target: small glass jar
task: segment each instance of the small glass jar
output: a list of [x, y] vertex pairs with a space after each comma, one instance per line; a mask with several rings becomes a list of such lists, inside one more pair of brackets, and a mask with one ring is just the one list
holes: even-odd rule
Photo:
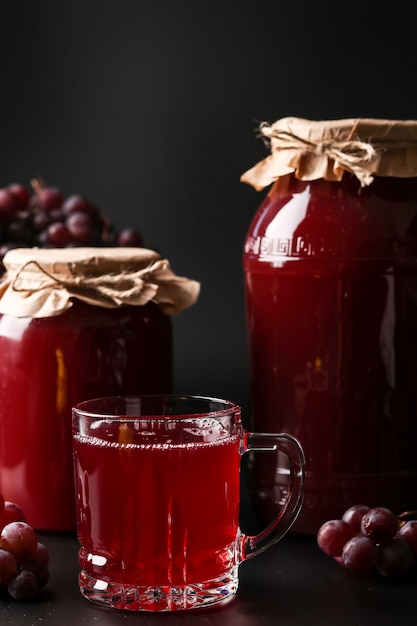
[[[28, 523], [40, 530], [75, 531], [75, 506], [72, 461], [71, 422], [71, 408], [80, 401], [97, 397], [143, 393], [169, 393], [172, 389], [172, 317], [164, 311], [166, 295], [157, 293], [158, 273], [172, 286], [178, 278], [165, 267], [160, 266], [159, 256], [150, 251], [107, 249], [88, 251], [82, 248], [74, 250], [12, 250], [3, 261], [9, 269], [3, 295], [0, 299], [0, 394], [0, 491], [6, 500], [15, 501], [25, 512]], [[198, 289], [197, 284], [186, 280], [179, 293], [174, 286], [170, 294], [169, 311], [173, 311], [178, 300], [190, 288], [188, 306], [195, 299]], [[110, 279], [112, 296], [94, 293], [97, 284], [101, 289]], [[130, 271], [128, 291], [122, 285], [128, 266]], [[136, 295], [128, 294], [134, 284], [138, 287]], [[144, 272], [153, 262], [155, 271]], [[29, 316], [27, 301], [32, 301]], [[62, 267], [70, 268], [69, 272], [62, 271]]]
[[[245, 276], [248, 337], [250, 355], [252, 428], [258, 431], [290, 432], [300, 440], [306, 454], [306, 484], [303, 508], [294, 528], [300, 532], [315, 533], [325, 520], [339, 518], [350, 505], [386, 506], [398, 514], [416, 507], [417, 472], [417, 123], [349, 120], [319, 123], [291, 118], [279, 121], [276, 128], [292, 140], [291, 152], [278, 155], [279, 168], [270, 174], [276, 180], [253, 218], [245, 240], [243, 263]], [[262, 518], [269, 519], [286, 483], [278, 456], [252, 458], [251, 469], [254, 500]], [[375, 148], [375, 153], [354, 168], [335, 159], [336, 149], [352, 154], [352, 136]], [[244, 180], [260, 187], [255, 171]], [[261, 176], [272, 165], [264, 162]]]

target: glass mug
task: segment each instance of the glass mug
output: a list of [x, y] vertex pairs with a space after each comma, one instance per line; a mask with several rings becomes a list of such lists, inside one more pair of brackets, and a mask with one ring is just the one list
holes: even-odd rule
[[[233, 402], [209, 397], [170, 395], [149, 395], [101, 398], [82, 402], [73, 408], [73, 434], [80, 572], [79, 584], [82, 595], [95, 603], [119, 609], [137, 611], [169, 611], [205, 607], [227, 602], [236, 595], [238, 584], [238, 568], [241, 562], [258, 555], [281, 539], [298, 516], [302, 502], [305, 476], [303, 451], [298, 441], [290, 435], [249, 433], [242, 428], [240, 407]], [[288, 489], [274, 519], [265, 531], [253, 536], [245, 535], [239, 528], [240, 488], [240, 458], [248, 451], [281, 454], [283, 471], [288, 477]]]

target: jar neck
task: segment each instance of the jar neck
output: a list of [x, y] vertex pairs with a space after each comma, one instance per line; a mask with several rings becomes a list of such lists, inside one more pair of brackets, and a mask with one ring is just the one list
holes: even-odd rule
[[278, 179], [271, 188], [267, 195], [271, 198], [278, 196], [300, 193], [306, 189], [310, 188], [322, 196], [336, 197], [345, 195], [350, 196], [358, 196], [367, 197], [371, 195], [379, 196], [386, 199], [405, 200], [417, 199], [417, 177], [399, 178], [401, 177], [381, 177], [375, 176], [373, 182], [368, 186], [362, 187], [355, 175], [346, 172], [340, 181], [331, 181], [323, 179], [319, 179], [311, 181], [300, 180], [293, 174], [289, 174]]

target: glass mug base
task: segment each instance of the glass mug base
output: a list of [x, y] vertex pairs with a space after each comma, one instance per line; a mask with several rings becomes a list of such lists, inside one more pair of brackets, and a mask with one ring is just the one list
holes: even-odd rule
[[106, 581], [100, 578], [93, 577], [82, 569], [79, 576], [79, 585], [82, 595], [93, 603], [121, 610], [156, 612], [188, 610], [202, 608], [208, 608], [214, 605], [225, 604], [234, 599], [238, 586], [238, 568], [234, 567], [222, 577], [201, 583], [181, 586], [135, 586]]

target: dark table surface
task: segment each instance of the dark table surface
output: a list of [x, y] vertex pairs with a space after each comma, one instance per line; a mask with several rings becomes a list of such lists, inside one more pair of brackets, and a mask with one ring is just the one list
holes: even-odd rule
[[41, 626], [45, 625], [68, 626], [112, 626], [137, 623], [153, 626], [165, 624], [171, 626], [182, 624], [189, 626], [323, 626], [402, 626], [417, 625], [417, 572], [402, 580], [385, 579], [378, 574], [359, 575], [345, 570], [319, 550], [314, 537], [288, 534], [275, 546], [268, 551], [240, 565], [240, 586], [236, 599], [222, 608], [168, 614], [138, 613], [101, 608], [84, 599], [79, 593], [77, 580], [78, 570], [77, 554], [78, 543], [74, 534], [38, 533], [39, 539], [48, 547], [51, 559], [50, 580], [41, 597], [35, 601], [28, 602], [16, 601], [2, 596], [0, 600], [0, 625], [5, 626]]

